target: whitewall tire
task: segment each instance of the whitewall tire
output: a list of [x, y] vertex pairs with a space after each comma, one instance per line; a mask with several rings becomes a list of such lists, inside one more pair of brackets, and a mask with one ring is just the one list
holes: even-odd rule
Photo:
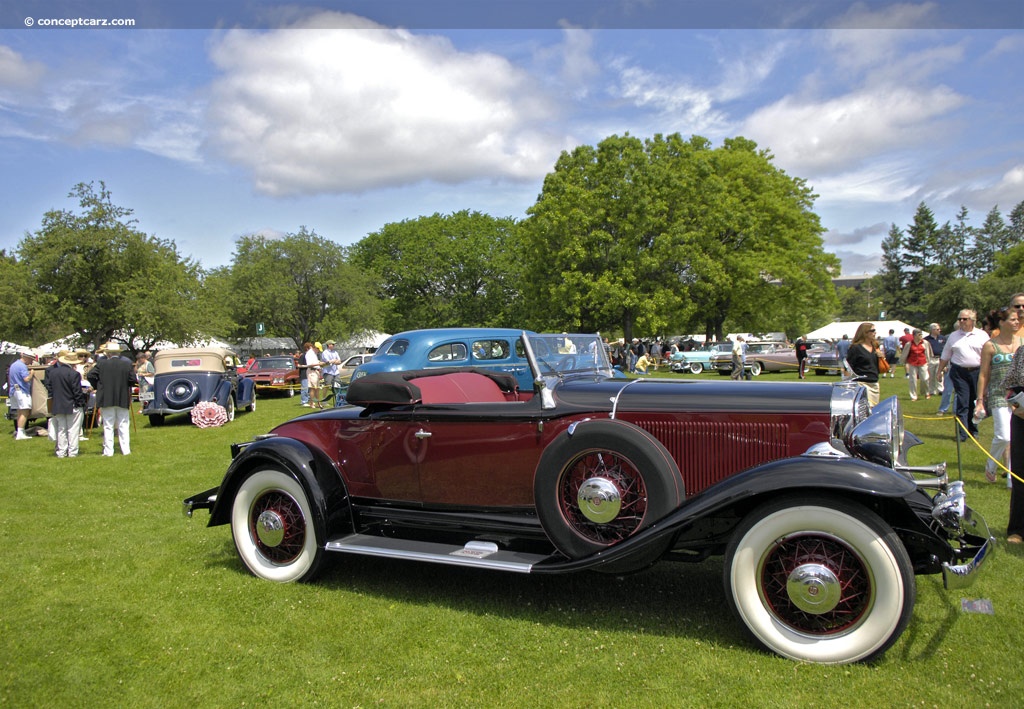
[[236, 494], [232, 506], [231, 528], [236, 548], [243, 563], [257, 577], [276, 582], [288, 582], [308, 580], [314, 576], [323, 558], [323, 546], [317, 538], [313, 512], [306, 493], [301, 484], [288, 474], [277, 470], [263, 469], [255, 472], [243, 481]]
[[726, 596], [733, 610], [757, 641], [774, 653], [794, 660], [828, 664], [837, 664], [871, 660], [881, 654], [898, 638], [911, 618], [917, 587], [911, 562], [900, 539], [884, 520], [863, 506], [840, 499], [802, 496], [778, 499], [751, 512], [738, 527], [726, 554], [724, 572]]

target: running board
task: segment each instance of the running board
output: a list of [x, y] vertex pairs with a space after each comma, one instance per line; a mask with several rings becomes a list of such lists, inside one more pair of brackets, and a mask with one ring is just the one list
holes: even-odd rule
[[326, 542], [325, 549], [330, 551], [364, 555], [497, 570], [522, 573], [529, 573], [534, 565], [548, 558], [542, 555], [500, 550], [496, 543], [483, 541], [472, 541], [463, 546], [422, 541], [357, 534], [353, 534]]

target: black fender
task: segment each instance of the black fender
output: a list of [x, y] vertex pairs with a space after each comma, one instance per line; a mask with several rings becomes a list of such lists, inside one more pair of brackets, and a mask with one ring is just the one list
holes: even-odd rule
[[894, 470], [852, 457], [799, 456], [770, 462], [735, 475], [703, 491], [699, 496], [688, 498], [675, 510], [653, 524], [614, 546], [590, 556], [572, 561], [550, 559], [533, 567], [535, 573], [557, 573], [586, 569], [596, 569], [638, 552], [643, 546], [663, 544], [665, 539], [702, 518], [719, 514], [730, 509], [748, 510], [772, 496], [792, 490], [829, 492], [835, 496], [897, 500], [905, 508], [907, 517], [914, 516], [905, 499], [919, 491], [915, 482]]
[[282, 437], [274, 437], [260, 440], [246, 445], [234, 459], [225, 474], [217, 494], [217, 500], [211, 511], [209, 527], [230, 523], [232, 503], [241, 483], [252, 471], [269, 465], [288, 473], [303, 486], [310, 503], [317, 512], [315, 521], [318, 538], [326, 540], [343, 531], [351, 531], [354, 527], [348, 493], [340, 473], [328, 457], [320, 451], [294, 439]]
[[227, 399], [232, 395], [233, 388], [230, 380], [224, 379], [218, 385], [211, 400], [226, 408]]

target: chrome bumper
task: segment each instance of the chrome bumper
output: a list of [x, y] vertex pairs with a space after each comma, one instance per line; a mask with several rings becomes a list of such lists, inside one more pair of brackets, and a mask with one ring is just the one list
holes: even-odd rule
[[193, 496], [184, 500], [182, 510], [185, 516], [191, 518], [195, 509], [203, 509], [212, 510], [217, 500], [217, 494], [220, 488], [214, 488]]
[[954, 550], [959, 563], [943, 562], [942, 571], [944, 587], [951, 590], [965, 588], [972, 583], [981, 567], [995, 548], [995, 541], [984, 518], [966, 505], [963, 481], [949, 483], [946, 491], [938, 494], [933, 499], [932, 517], [959, 546]]

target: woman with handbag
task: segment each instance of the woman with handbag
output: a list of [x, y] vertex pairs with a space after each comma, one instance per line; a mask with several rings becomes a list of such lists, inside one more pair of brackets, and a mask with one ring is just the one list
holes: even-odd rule
[[869, 322], [859, 324], [852, 343], [849, 349], [846, 360], [858, 384], [867, 390], [869, 404], [872, 408], [878, 404], [880, 395], [878, 382], [879, 378], [880, 367], [888, 365], [878, 347], [875, 335], [876, 331], [874, 325]]

